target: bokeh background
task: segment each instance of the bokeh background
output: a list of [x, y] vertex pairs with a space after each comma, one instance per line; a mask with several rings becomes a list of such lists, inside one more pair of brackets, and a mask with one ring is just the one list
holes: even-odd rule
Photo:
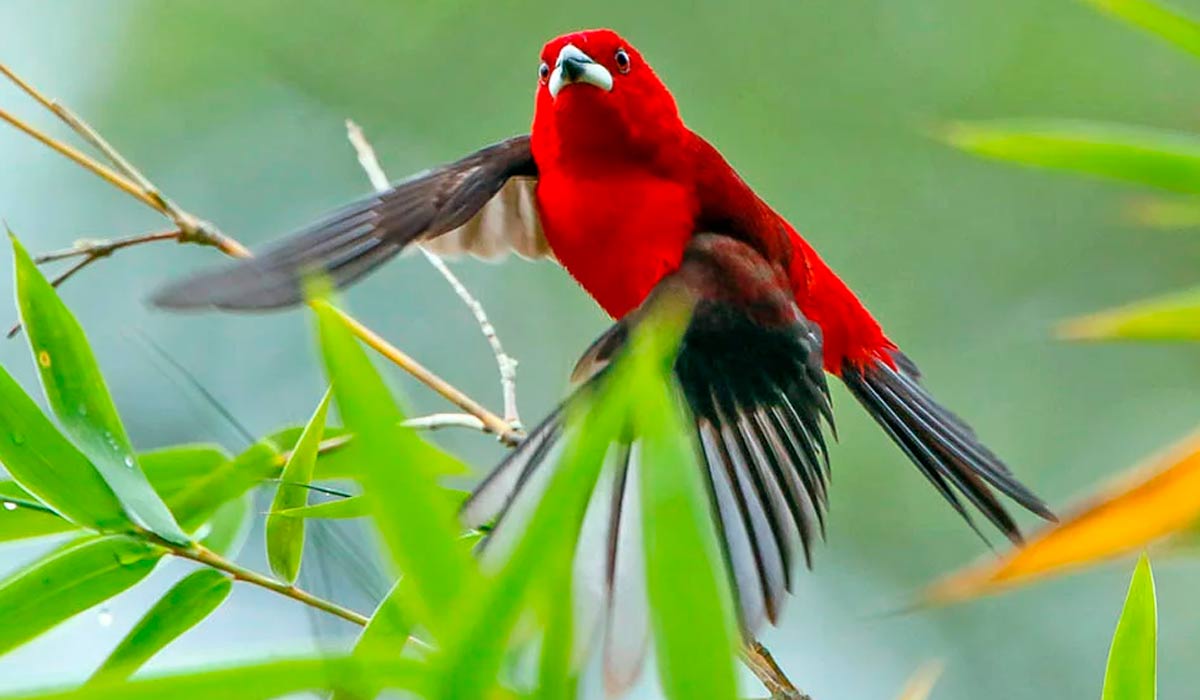
[[[1058, 507], [1191, 428], [1200, 415], [1195, 389], [1200, 367], [1188, 346], [1068, 345], [1051, 339], [1055, 320], [1196, 282], [1200, 237], [1142, 230], [1124, 215], [1132, 188], [978, 161], [940, 145], [929, 133], [948, 119], [1011, 116], [1073, 116], [1190, 129], [1200, 120], [1200, 74], [1188, 56], [1064, 0], [772, 2], [400, 2], [392, 0], [0, 0], [0, 59], [86, 116], [174, 198], [248, 244], [259, 245], [370, 189], [345, 139], [344, 118], [360, 121], [393, 179], [528, 129], [540, 44], [558, 33], [587, 26], [612, 25], [638, 46], [673, 90], [690, 125], [716, 144], [754, 187], [797, 225], [859, 293], [925, 373], [935, 393], [963, 414], [1033, 488]], [[829, 541], [767, 642], [797, 683], [820, 700], [892, 698], [915, 667], [935, 657], [948, 664], [935, 698], [1009, 699], [1098, 697], [1107, 647], [1132, 565], [1116, 565], [950, 609], [891, 615], [924, 582], [987, 551], [839, 387], [834, 394], [840, 421]], [[72, 280], [63, 293], [87, 329], [132, 436], [144, 448], [202, 439], [242, 448], [240, 437], [145, 346], [143, 335], [163, 346], [256, 435], [306, 418], [323, 390], [306, 314], [172, 316], [149, 309], [142, 300], [155, 285], [219, 259], [214, 251], [160, 244], [119, 254]], [[510, 352], [519, 359], [520, 405], [527, 422], [542, 415], [563, 392], [567, 370], [607, 320], [555, 266], [514, 260], [499, 266], [464, 260], [454, 268], [484, 302]], [[9, 128], [0, 128], [0, 216], [33, 251], [60, 248], [78, 239], [158, 230], [164, 224], [140, 205]], [[494, 362], [467, 312], [427, 264], [408, 256], [349, 292], [347, 302], [368, 324], [490, 406], [500, 405]], [[314, 623], [302, 608], [259, 591], [239, 588], [222, 609], [152, 663], [154, 667], [301, 649], [351, 630]], [[175, 562], [113, 602], [0, 659], [0, 690], [81, 678], [185, 567]], [[1161, 697], [1193, 696], [1200, 639], [1200, 610], [1193, 604], [1198, 565], [1173, 559], [1159, 563]], [[366, 606], [348, 578], [368, 576], [345, 563], [353, 533], [342, 532], [319, 551], [335, 594]], [[435, 439], [483, 471], [503, 451], [485, 436], [444, 431]], [[36, 385], [24, 341], [0, 342], [0, 362], [31, 389]], [[6, 84], [0, 104], [63, 136], [69, 134]], [[392, 371], [413, 413], [446, 409], [439, 399]], [[0, 548], [0, 570], [28, 561], [47, 545]], [[262, 565], [261, 530], [254, 531], [242, 559]], [[1200, 12], [1200, 1], [1175, 3]]]

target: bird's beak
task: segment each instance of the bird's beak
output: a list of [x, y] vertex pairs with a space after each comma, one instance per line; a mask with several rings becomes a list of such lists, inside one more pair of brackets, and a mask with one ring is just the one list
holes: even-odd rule
[[556, 98], [559, 92], [568, 84], [577, 83], [589, 84], [610, 92], [613, 85], [612, 75], [607, 69], [572, 44], [568, 44], [561, 49], [557, 58], [554, 69], [549, 79], [548, 88], [551, 96]]

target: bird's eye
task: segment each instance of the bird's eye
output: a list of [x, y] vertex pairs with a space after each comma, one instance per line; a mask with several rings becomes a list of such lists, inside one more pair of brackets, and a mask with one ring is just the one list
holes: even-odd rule
[[539, 79], [544, 82], [548, 77], [550, 73], [549, 67], [546, 62], [542, 62], [539, 67], [538, 71]]
[[621, 73], [628, 73], [631, 61], [629, 55], [622, 47], [615, 52], [614, 58], [618, 68]]

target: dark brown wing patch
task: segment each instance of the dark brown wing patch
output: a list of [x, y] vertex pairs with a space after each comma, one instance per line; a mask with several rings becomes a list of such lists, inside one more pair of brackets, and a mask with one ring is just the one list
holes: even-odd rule
[[385, 192], [367, 197], [272, 245], [255, 257], [166, 286], [151, 297], [154, 304], [168, 308], [270, 309], [290, 306], [302, 301], [302, 279], [309, 274], [324, 274], [339, 288], [353, 283], [413, 243], [425, 240], [436, 252], [467, 253], [493, 258], [510, 249], [530, 258], [549, 254], [538, 220], [533, 194], [537, 174], [527, 136], [520, 136], [488, 147], [455, 162], [408, 178]]

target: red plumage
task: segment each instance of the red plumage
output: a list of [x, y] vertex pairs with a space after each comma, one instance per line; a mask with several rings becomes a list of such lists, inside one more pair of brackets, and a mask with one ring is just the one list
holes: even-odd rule
[[[684, 251], [696, 231], [717, 230], [750, 244], [767, 260], [785, 266], [795, 300], [802, 312], [821, 327], [824, 337], [824, 366], [837, 374], [845, 361], [861, 363], [877, 359], [890, 363], [894, 345], [857, 298], [786, 221], [757, 196], [713, 146], [684, 125], [672, 95], [635, 48], [611, 30], [593, 30], [561, 36], [545, 44], [540, 57], [547, 66], [554, 64], [565, 46], [572, 44], [607, 69], [614, 79], [610, 92], [587, 85], [565, 88], [552, 97], [546, 76], [539, 81], [530, 139], [539, 171], [537, 198], [545, 236], [559, 261], [612, 317], [619, 319], [638, 307], [660, 280], [678, 267]], [[626, 68], [617, 65], [615, 57], [619, 50], [629, 56]], [[731, 276], [729, 284], [743, 283]]]

